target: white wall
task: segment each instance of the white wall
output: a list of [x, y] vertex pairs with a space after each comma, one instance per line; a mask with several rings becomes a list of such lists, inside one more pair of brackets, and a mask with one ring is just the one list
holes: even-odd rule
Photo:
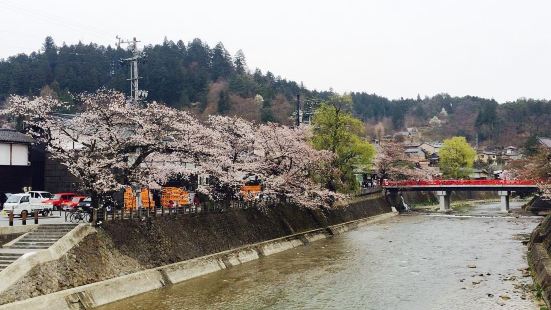
[[20, 144], [13, 144], [12, 147], [12, 165], [25, 166], [27, 166], [29, 162], [29, 154], [28, 145]]
[[10, 165], [10, 156], [11, 158], [10, 151], [10, 144], [4, 144], [0, 143], [0, 165]]
[[29, 163], [29, 152], [28, 145], [24, 144], [12, 144], [10, 149], [10, 144], [0, 143], [0, 165], [8, 165], [27, 166]]

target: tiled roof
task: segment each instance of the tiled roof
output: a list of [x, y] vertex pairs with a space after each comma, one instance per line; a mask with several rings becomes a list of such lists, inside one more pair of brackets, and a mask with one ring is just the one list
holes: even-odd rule
[[24, 143], [33, 143], [34, 139], [22, 133], [16, 131], [12, 129], [8, 129], [2, 128], [4, 129], [0, 129], [0, 142]]

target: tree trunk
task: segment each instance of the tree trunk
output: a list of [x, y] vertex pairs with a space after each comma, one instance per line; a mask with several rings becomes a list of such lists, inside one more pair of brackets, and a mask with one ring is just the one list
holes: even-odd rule
[[90, 192], [91, 202], [91, 208], [97, 209], [99, 206], [99, 195], [96, 191], [92, 191]]

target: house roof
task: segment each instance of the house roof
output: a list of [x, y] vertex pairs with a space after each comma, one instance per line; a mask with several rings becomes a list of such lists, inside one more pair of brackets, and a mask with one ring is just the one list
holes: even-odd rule
[[483, 151], [478, 153], [480, 156], [480, 154], [489, 155], [497, 155], [497, 152], [493, 151]]
[[32, 138], [24, 134], [11, 129], [2, 128], [1, 130], [0, 128], [0, 142], [22, 143], [28, 144], [36, 142]]

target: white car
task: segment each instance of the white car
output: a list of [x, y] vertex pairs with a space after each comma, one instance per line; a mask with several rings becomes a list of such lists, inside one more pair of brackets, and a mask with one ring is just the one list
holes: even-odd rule
[[18, 194], [14, 194], [9, 197], [4, 204], [4, 211], [8, 214], [13, 211], [14, 215], [22, 216], [25, 214], [29, 216], [36, 210], [37, 210], [44, 215], [45, 210], [39, 205], [32, 205], [30, 201], [31, 201], [31, 195], [27, 193], [20, 193]]
[[30, 192], [26, 192], [30, 195], [30, 201], [31, 205], [36, 206], [43, 209], [47, 209], [51, 211], [53, 210], [53, 208], [52, 204], [45, 203], [43, 202], [50, 199], [54, 196], [49, 192], [45, 191], [28, 191]]

